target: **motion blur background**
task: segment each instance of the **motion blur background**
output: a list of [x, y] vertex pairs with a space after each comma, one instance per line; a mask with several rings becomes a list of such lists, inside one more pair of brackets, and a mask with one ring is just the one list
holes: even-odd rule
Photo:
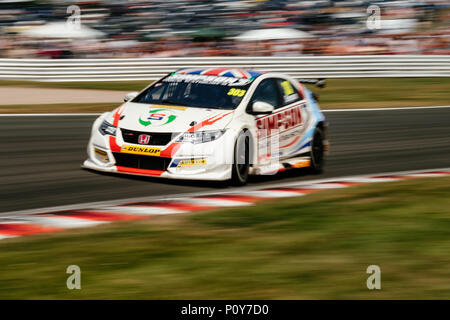
[[[178, 215], [156, 215], [149, 219], [108, 224], [89, 229], [76, 229], [54, 234], [38, 225], [51, 216], [29, 215], [21, 210], [66, 206], [139, 197], [169, 197], [194, 192], [223, 193], [228, 187], [206, 183], [99, 174], [79, 169], [85, 159], [91, 126], [99, 112], [110, 111], [120, 105], [126, 92], [143, 90], [151, 81], [177, 68], [189, 66], [240, 67], [287, 73], [296, 78], [328, 78], [326, 89], [310, 88], [320, 95], [320, 106], [328, 118], [331, 148], [323, 175], [313, 176], [301, 170], [273, 176], [256, 177], [248, 184], [251, 189], [309, 181], [318, 178], [339, 179], [345, 176], [368, 175], [409, 170], [439, 170], [449, 175], [450, 151], [450, 0], [372, 1], [348, 0], [187, 1], [173, 0], [139, 1], [56, 1], [0, 0], [0, 159], [0, 299], [351, 299], [450, 299], [450, 177], [411, 179], [355, 187], [323, 190], [307, 196], [269, 200], [250, 206]], [[76, 264], [82, 268], [82, 290], [67, 290], [66, 267]], [[382, 268], [382, 290], [368, 290], [366, 268], [374, 263]], [[108, 218], [91, 214], [94, 223], [132, 218], [114, 213]], [[67, 8], [81, 8], [80, 28], [68, 28], [76, 12]], [[375, 4], [380, 9], [381, 23], [377, 29], [376, 12], [367, 9]], [[41, 235], [11, 238], [36, 232]]]
[[[0, 58], [116, 58], [202, 56], [270, 56], [333, 55], [396, 54], [450, 54], [450, 4], [448, 0], [365, 1], [356, 0], [333, 1], [325, 0], [300, 1], [296, 0], [217, 0], [213, 1], [181, 0], [129, 1], [122, 0], [100, 1], [56, 1], [0, 0]], [[81, 8], [81, 29], [70, 36], [61, 34], [65, 23], [72, 13], [67, 13], [67, 7], [74, 4]], [[381, 8], [381, 24], [379, 29], [369, 29], [366, 24], [370, 14], [366, 11], [371, 4]]]

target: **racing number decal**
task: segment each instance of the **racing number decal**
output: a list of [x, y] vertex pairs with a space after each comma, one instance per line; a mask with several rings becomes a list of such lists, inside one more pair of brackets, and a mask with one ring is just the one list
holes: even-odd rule
[[239, 97], [243, 97], [245, 95], [246, 91], [246, 90], [234, 88], [231, 88], [227, 94], [228, 95]]

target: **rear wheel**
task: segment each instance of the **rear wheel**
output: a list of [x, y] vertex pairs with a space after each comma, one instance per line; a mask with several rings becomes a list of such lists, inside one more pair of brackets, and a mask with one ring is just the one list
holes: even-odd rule
[[316, 127], [314, 131], [313, 138], [311, 142], [311, 149], [310, 154], [311, 160], [311, 164], [310, 168], [313, 173], [321, 173], [323, 172], [324, 160], [324, 134], [321, 128]]
[[250, 164], [249, 154], [249, 140], [250, 142], [249, 136], [245, 132], [241, 132], [236, 140], [235, 147], [233, 162], [232, 167], [232, 176], [231, 181], [233, 185], [241, 186], [246, 184], [248, 180]]

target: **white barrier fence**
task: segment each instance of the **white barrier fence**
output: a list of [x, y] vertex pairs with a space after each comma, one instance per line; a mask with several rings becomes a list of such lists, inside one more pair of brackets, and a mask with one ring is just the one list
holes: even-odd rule
[[370, 55], [368, 56], [311, 56], [289, 57], [196, 57], [162, 58], [110, 59], [65, 59], [55, 60], [33, 59], [0, 59], [0, 80], [66, 81], [115, 81], [138, 80], [155, 80], [166, 74], [179, 68], [188, 68], [223, 67], [253, 69], [262, 71], [287, 73], [296, 78], [356, 78], [379, 77], [450, 77], [450, 55]]

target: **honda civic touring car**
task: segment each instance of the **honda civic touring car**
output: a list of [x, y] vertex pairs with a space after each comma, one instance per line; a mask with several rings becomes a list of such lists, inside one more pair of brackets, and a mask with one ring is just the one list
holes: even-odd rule
[[154, 82], [139, 93], [133, 92], [126, 95], [123, 104], [111, 112], [104, 113], [94, 121], [87, 149], [88, 158], [81, 167], [98, 171], [190, 180], [229, 180], [238, 185], [245, 185], [250, 175], [272, 174], [289, 169], [306, 167], [315, 172], [321, 172], [324, 164], [324, 156], [328, 149], [327, 122], [319, 107], [316, 97], [302, 82], [283, 74], [258, 72], [250, 70], [219, 68], [205, 69], [183, 69], [173, 72]]

